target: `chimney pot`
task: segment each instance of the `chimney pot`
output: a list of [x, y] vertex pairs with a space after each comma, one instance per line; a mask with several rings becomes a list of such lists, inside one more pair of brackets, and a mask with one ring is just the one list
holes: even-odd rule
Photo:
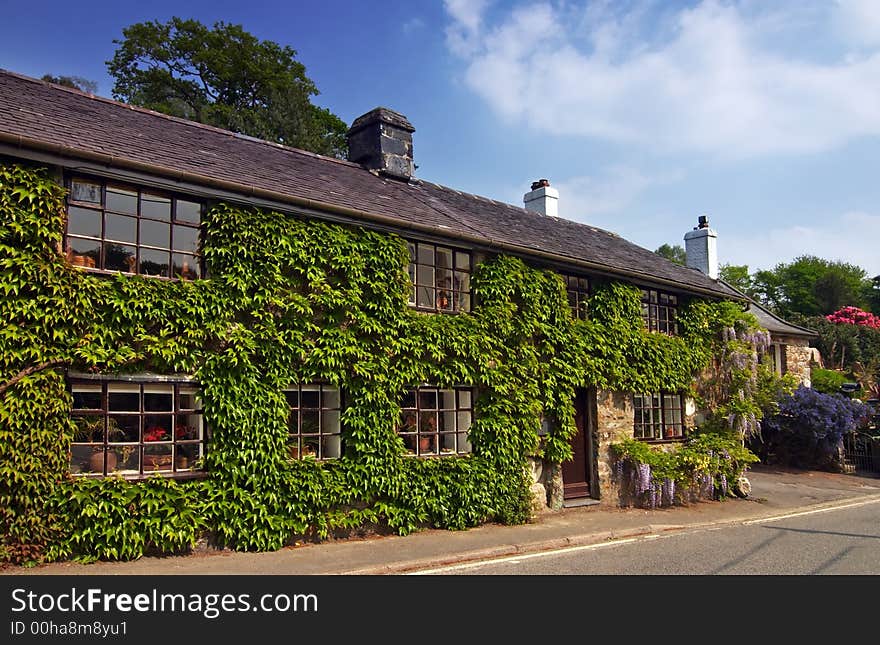
[[559, 192], [554, 188], [550, 187], [550, 182], [546, 179], [541, 179], [531, 183], [531, 192], [524, 194], [524, 205], [526, 209], [540, 214], [554, 217], [558, 217], [558, 202]]

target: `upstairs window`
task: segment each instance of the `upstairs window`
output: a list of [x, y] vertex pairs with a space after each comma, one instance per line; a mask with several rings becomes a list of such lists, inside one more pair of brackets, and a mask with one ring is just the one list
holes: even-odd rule
[[465, 454], [471, 452], [471, 444], [467, 436], [473, 417], [473, 390], [469, 388], [442, 388], [423, 386], [410, 390], [405, 394], [401, 407], [401, 418], [397, 430], [402, 437], [409, 454], [423, 456]]
[[573, 318], [584, 320], [588, 319], [588, 301], [590, 290], [589, 280], [583, 276], [563, 275], [563, 279], [566, 285], [566, 289], [569, 306]]
[[642, 304], [641, 308], [643, 320], [647, 329], [670, 335], [678, 335], [677, 319], [678, 297], [661, 291], [649, 289], [642, 289]]
[[75, 429], [70, 456], [70, 470], [74, 474], [141, 476], [157, 473], [168, 475], [195, 472], [197, 461], [205, 454], [206, 440], [198, 389], [195, 384], [127, 381], [103, 381], [70, 379], [70, 384], [73, 401], [72, 414]]
[[654, 441], [683, 439], [685, 432], [683, 409], [683, 397], [679, 394], [660, 392], [661, 393], [638, 394], [634, 395], [634, 438]]
[[434, 244], [418, 242], [408, 242], [410, 261], [408, 268], [411, 285], [409, 305], [423, 311], [445, 313], [469, 312], [471, 307], [470, 277], [472, 270], [472, 255], [468, 252]]
[[202, 276], [200, 256], [200, 226], [204, 203], [158, 192], [93, 179], [75, 178], [70, 183], [65, 250], [69, 261], [75, 265], [102, 271], [119, 271], [125, 273], [180, 279], [194, 279]]
[[284, 391], [289, 408], [288, 427], [288, 445], [291, 458], [298, 459], [308, 456], [323, 459], [339, 458], [342, 453], [341, 426], [341, 414], [343, 405], [341, 389], [320, 384], [303, 384]]

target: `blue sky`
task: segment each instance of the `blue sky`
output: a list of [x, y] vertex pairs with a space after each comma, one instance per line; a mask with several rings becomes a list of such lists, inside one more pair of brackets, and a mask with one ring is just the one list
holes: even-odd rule
[[0, 0], [0, 67], [27, 75], [78, 75], [97, 82], [99, 95], [111, 96], [112, 83], [105, 66], [125, 25], [177, 16], [239, 24], [258, 37], [292, 47], [321, 92], [314, 100], [348, 122], [374, 107], [385, 106], [405, 114], [415, 126], [414, 154], [420, 178], [518, 205], [533, 179], [548, 178], [560, 192], [560, 216], [610, 230], [652, 251], [663, 243], [678, 244], [704, 213], [718, 234], [720, 261], [765, 270], [804, 254], [857, 264], [871, 276], [880, 275], [880, 6], [876, 0], [765, 0], [672, 2], [667, 0], [515, 2], [485, 0], [266, 2], [132, 2], [89, 0], [26, 3]]

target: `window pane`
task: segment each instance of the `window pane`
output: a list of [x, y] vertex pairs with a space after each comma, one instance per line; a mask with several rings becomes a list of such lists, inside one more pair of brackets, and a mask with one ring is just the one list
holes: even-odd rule
[[165, 249], [170, 248], [170, 228], [168, 224], [156, 221], [142, 219], [140, 222], [140, 233], [139, 244], [149, 246], [159, 247]]
[[136, 216], [138, 203], [137, 192], [113, 186], [107, 186], [106, 206], [107, 210], [134, 215]]
[[438, 430], [441, 432], [455, 432], [456, 428], [456, 413], [452, 411], [444, 411], [439, 414], [439, 423]]
[[200, 223], [201, 218], [202, 204], [194, 202], [178, 199], [176, 202], [176, 219], [179, 221], [183, 221], [197, 224]]
[[144, 442], [160, 442], [171, 441], [173, 437], [174, 418], [170, 415], [145, 415], [144, 420]]
[[73, 416], [74, 429], [73, 442], [78, 443], [88, 443], [103, 442], [104, 436], [104, 419], [102, 415], [84, 415], [80, 416]]
[[455, 268], [468, 271], [470, 270], [470, 255], [466, 253], [460, 252], [455, 252]]
[[419, 390], [419, 408], [429, 410], [433, 410], [438, 408], [437, 392], [434, 390]]
[[340, 395], [340, 390], [336, 388], [323, 388], [323, 396], [322, 407], [326, 408], [337, 409], [341, 408]]
[[150, 218], [161, 219], [167, 221], [171, 220], [171, 200], [168, 198], [147, 193], [142, 193], [141, 198], [141, 216]]
[[433, 246], [425, 244], [418, 244], [418, 263], [427, 265], [434, 266], [434, 250]]
[[140, 262], [139, 273], [146, 275], [151, 275], [168, 277], [169, 273], [169, 252], [150, 249], [142, 248], [140, 252]]
[[195, 388], [181, 387], [179, 390], [179, 395], [178, 408], [181, 410], [197, 410], [202, 408], [199, 400], [197, 391]]
[[434, 308], [435, 304], [434, 301], [435, 289], [428, 287], [418, 287], [417, 292], [418, 297], [417, 306], [421, 307]]
[[458, 292], [454, 292], [455, 302], [455, 311], [470, 312], [471, 300], [469, 293]]
[[108, 270], [127, 272], [134, 272], [136, 260], [136, 247], [104, 242], [104, 268]]
[[470, 409], [472, 406], [472, 399], [470, 390], [458, 390], [458, 398], [459, 408], [466, 409]]
[[196, 254], [198, 254], [199, 229], [187, 226], [173, 225], [173, 250]]
[[68, 212], [68, 233], [78, 235], [100, 238], [102, 225], [101, 212], [96, 210], [71, 206]]
[[318, 388], [314, 387], [309, 388], [308, 386], [304, 386], [301, 391], [301, 399], [300, 404], [302, 408], [307, 408], [316, 409], [320, 408], [320, 393]]
[[109, 435], [108, 440], [112, 442], [139, 442], [141, 439], [140, 424], [140, 417], [136, 415], [108, 415], [108, 421]]
[[401, 405], [402, 408], [416, 408], [416, 395], [414, 390], [409, 390], [404, 394], [403, 399]]
[[137, 219], [133, 217], [129, 217], [107, 213], [105, 216], [105, 239], [110, 240], [134, 243], [137, 243]]
[[289, 407], [294, 408], [299, 408], [299, 395], [297, 390], [285, 390], [284, 393], [286, 399]]
[[186, 255], [174, 253], [173, 256], [172, 273], [172, 277], [188, 280], [198, 279], [201, 274], [200, 264], [197, 257], [190, 255]]
[[320, 414], [319, 410], [301, 410], [300, 435], [313, 435], [318, 434], [319, 430]]
[[322, 438], [321, 452], [320, 457], [325, 458], [337, 458], [341, 457], [341, 437], [337, 436], [327, 436]]
[[144, 391], [144, 411], [154, 412], [155, 411], [173, 411], [173, 390], [172, 386], [145, 386]]
[[197, 440], [201, 438], [201, 416], [197, 414], [182, 414], [175, 417], [175, 431], [174, 436], [176, 441], [182, 441]]
[[108, 387], [108, 407], [110, 411], [127, 411], [140, 412], [140, 389], [138, 385], [126, 384], [110, 384]]
[[97, 409], [99, 410], [103, 408], [102, 397], [102, 387], [99, 385], [77, 385], [72, 387], [73, 404], [71, 409]]
[[321, 434], [340, 434], [340, 412], [336, 410], [326, 410], [321, 413], [322, 417]]
[[100, 266], [100, 255], [101, 243], [98, 241], [87, 240], [70, 237], [67, 238], [68, 258], [73, 265], [94, 268]]
[[101, 204], [101, 188], [100, 184], [76, 180], [72, 182], [71, 193], [71, 199], [77, 201]]
[[452, 253], [451, 249], [440, 247], [436, 248], [436, 266], [439, 268], [452, 268]]

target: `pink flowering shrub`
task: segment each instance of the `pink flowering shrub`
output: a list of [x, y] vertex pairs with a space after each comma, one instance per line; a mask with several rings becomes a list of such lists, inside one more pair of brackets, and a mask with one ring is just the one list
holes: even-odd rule
[[865, 326], [876, 329], [880, 329], [880, 317], [853, 306], [846, 306], [833, 313], [826, 316], [826, 319], [834, 323], [841, 323]]

